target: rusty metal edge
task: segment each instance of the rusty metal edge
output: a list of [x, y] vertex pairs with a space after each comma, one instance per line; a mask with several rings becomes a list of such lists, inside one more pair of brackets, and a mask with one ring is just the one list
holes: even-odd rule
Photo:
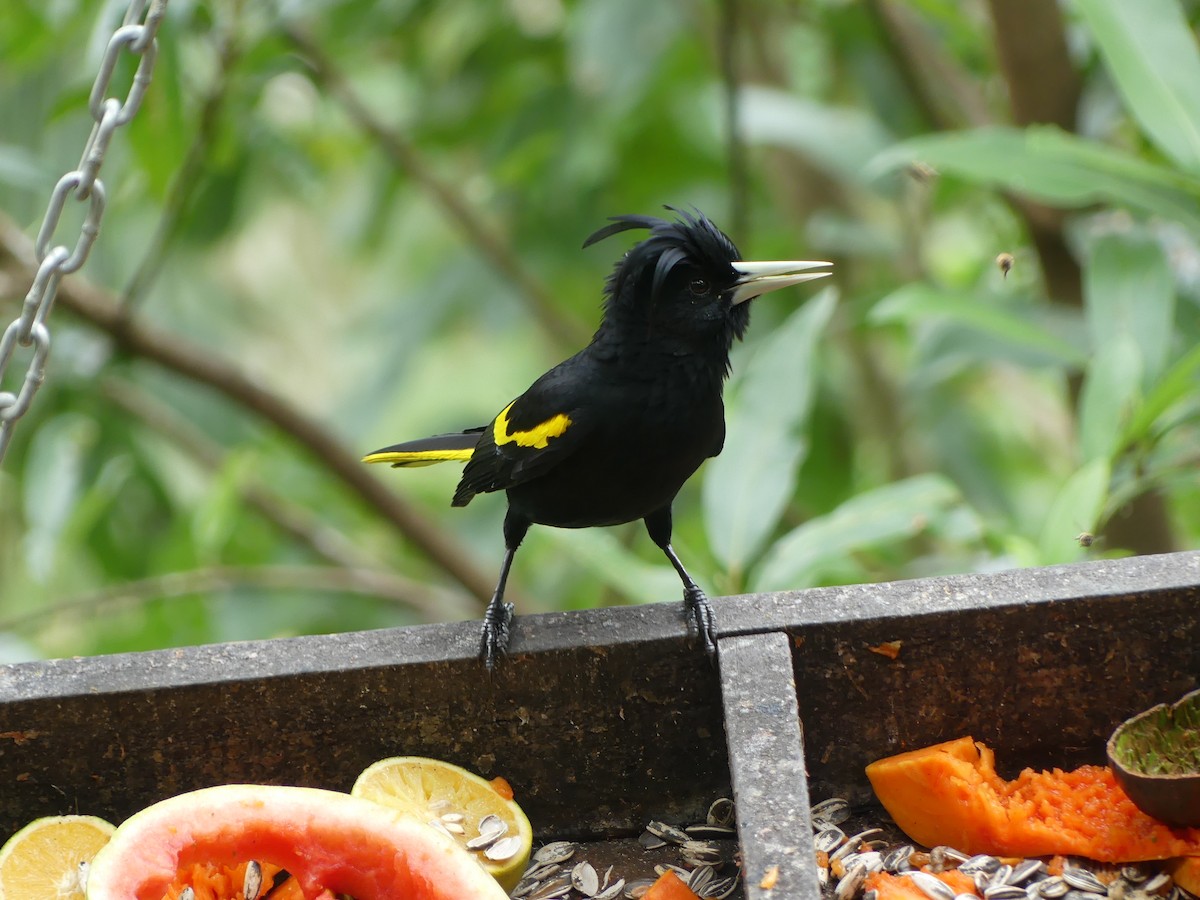
[[[0, 665], [0, 702], [230, 682], [315, 673], [470, 660], [478, 650], [478, 625], [473, 621], [292, 638], [224, 643], [176, 649]], [[811, 625], [952, 612], [956, 610], [1069, 601], [1081, 597], [1135, 595], [1200, 587], [1200, 550], [1180, 553], [998, 572], [726, 597], [713, 601], [719, 636], [802, 629]], [[555, 652], [590, 652], [588, 648], [667, 640], [690, 641], [679, 601], [517, 617], [512, 644], [513, 657]]]

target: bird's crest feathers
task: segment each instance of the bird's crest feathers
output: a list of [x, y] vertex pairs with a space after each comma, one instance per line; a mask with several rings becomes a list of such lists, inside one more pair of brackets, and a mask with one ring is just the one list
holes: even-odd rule
[[655, 300], [673, 269], [682, 262], [689, 260], [720, 269], [741, 258], [737, 247], [713, 222], [697, 210], [693, 212], [665, 206], [679, 217], [675, 221], [644, 215], [624, 215], [612, 217], [610, 224], [594, 232], [583, 244], [584, 249], [614, 235], [628, 230], [645, 229], [651, 232], [649, 237], [637, 245], [618, 263], [609, 279], [606, 289], [610, 297], [618, 294], [624, 277], [642, 262], [656, 257], [651, 289], [651, 299]]

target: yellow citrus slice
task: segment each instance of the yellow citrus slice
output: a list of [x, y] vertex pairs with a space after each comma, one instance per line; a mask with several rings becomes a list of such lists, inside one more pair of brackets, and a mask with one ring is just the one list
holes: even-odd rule
[[506, 891], [512, 891], [527, 866], [532, 846], [532, 830], [528, 819], [511, 797], [483, 778], [450, 763], [421, 757], [392, 757], [375, 763], [362, 772], [351, 790], [352, 795], [382, 804], [451, 834], [465, 846]]
[[86, 871], [96, 853], [107, 844], [116, 827], [101, 819], [90, 816], [70, 815], [37, 819], [13, 835], [0, 850], [0, 900], [84, 900]]

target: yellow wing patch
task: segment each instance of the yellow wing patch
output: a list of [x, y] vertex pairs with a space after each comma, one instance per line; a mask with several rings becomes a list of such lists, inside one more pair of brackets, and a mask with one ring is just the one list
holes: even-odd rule
[[464, 462], [470, 459], [474, 452], [473, 448], [457, 450], [394, 451], [383, 451], [366, 455], [362, 461], [366, 463], [389, 463], [394, 467], [412, 467], [425, 466], [448, 461], [459, 461]]
[[510, 443], [515, 443], [519, 446], [540, 449], [546, 448], [550, 439], [560, 437], [572, 423], [571, 418], [564, 413], [559, 413], [528, 430], [509, 432], [508, 412], [513, 404], [511, 403], [497, 415], [493, 425], [493, 438], [496, 445], [501, 446]]

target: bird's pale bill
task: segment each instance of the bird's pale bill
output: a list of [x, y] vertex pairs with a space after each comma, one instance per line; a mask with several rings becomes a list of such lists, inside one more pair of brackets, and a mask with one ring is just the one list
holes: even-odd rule
[[822, 267], [831, 267], [832, 263], [823, 261], [736, 261], [730, 264], [741, 275], [736, 284], [732, 299], [734, 305], [744, 302], [766, 293], [793, 285], [827, 276], [833, 273], [829, 271], [814, 272], [810, 270]]

